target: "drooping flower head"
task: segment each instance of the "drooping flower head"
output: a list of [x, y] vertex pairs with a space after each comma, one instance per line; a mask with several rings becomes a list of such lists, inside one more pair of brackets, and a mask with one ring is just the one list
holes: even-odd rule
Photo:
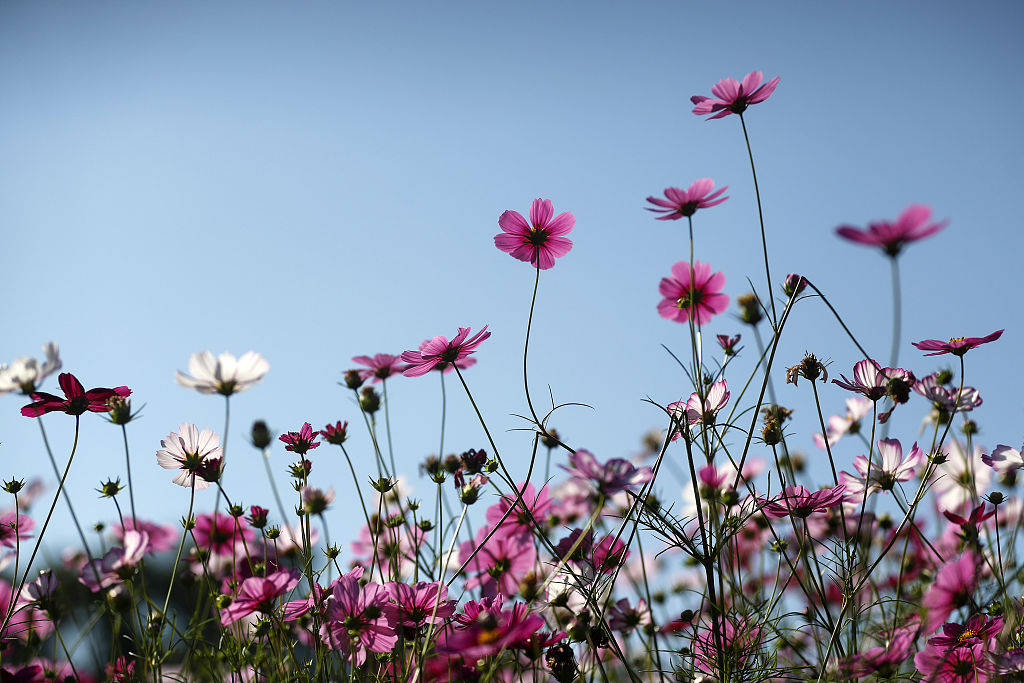
[[250, 350], [237, 359], [232, 354], [225, 352], [215, 357], [209, 350], [193, 353], [189, 361], [189, 375], [177, 370], [176, 380], [179, 385], [194, 389], [203, 394], [217, 393], [227, 396], [244, 391], [256, 384], [269, 371], [269, 363], [259, 354]]
[[913, 346], [921, 350], [934, 352], [923, 354], [927, 356], [934, 356], [949, 353], [958, 356], [963, 356], [970, 350], [980, 345], [994, 341], [1000, 338], [1004, 330], [1000, 329], [984, 337], [966, 337], [951, 338], [948, 342], [932, 339], [919, 342], [913, 342]]
[[631, 490], [653, 479], [653, 471], [648, 467], [638, 468], [627, 460], [619, 458], [613, 458], [603, 463], [599, 463], [591, 452], [580, 449], [569, 455], [570, 467], [561, 466], [572, 476], [588, 483], [604, 496], [609, 497], [626, 490]]
[[566, 255], [574, 244], [565, 236], [574, 228], [575, 218], [571, 213], [564, 212], [555, 217], [551, 200], [537, 198], [532, 202], [529, 213], [529, 222], [517, 211], [505, 210], [498, 219], [499, 226], [503, 232], [494, 237], [495, 247], [521, 261], [528, 261], [541, 270], [553, 268], [556, 258]]
[[894, 221], [878, 221], [870, 223], [866, 230], [846, 225], [841, 226], [836, 229], [837, 234], [847, 240], [864, 245], [879, 247], [888, 255], [893, 258], [899, 255], [905, 245], [932, 235], [946, 227], [949, 221], [929, 222], [932, 211], [929, 206], [918, 204], [912, 204]]
[[742, 114], [750, 105], [762, 102], [769, 98], [781, 80], [777, 77], [762, 85], [764, 74], [760, 71], [748, 73], [740, 82], [730, 77], [722, 79], [711, 88], [714, 98], [697, 95], [691, 97], [691, 102], [695, 105], [692, 111], [697, 116], [709, 115], [709, 120], [722, 118], [732, 114]]
[[934, 407], [943, 414], [948, 416], [954, 412], [968, 412], [982, 405], [983, 401], [977, 389], [966, 385], [962, 388], [945, 386], [939, 381], [940, 377], [938, 371], [919, 379], [913, 384], [913, 390], [933, 403]]
[[305, 422], [302, 426], [299, 431], [288, 432], [280, 436], [278, 439], [286, 444], [285, 449], [298, 454], [303, 455], [309, 451], [318, 447], [322, 444], [315, 440], [319, 433], [314, 433], [309, 422]]
[[657, 220], [677, 220], [683, 217], [690, 217], [699, 209], [709, 208], [725, 202], [729, 198], [720, 196], [726, 191], [727, 185], [713, 192], [714, 182], [711, 178], [702, 178], [695, 181], [686, 189], [671, 187], [664, 189], [665, 199], [649, 196], [646, 200], [655, 206], [646, 209], [663, 215], [657, 216]]
[[989, 454], [982, 455], [982, 461], [1000, 474], [1006, 474], [1018, 469], [1024, 468], [1024, 458], [1021, 451], [1005, 445], [999, 445]]
[[58, 380], [59, 385], [65, 396], [63, 399], [55, 395], [43, 392], [35, 392], [31, 394], [33, 402], [23, 407], [20, 412], [27, 417], [38, 417], [47, 413], [57, 411], [76, 416], [89, 412], [104, 412], [108, 410], [110, 400], [115, 397], [127, 398], [132, 392], [126, 385], [113, 388], [96, 388], [86, 391], [80, 381], [70, 373], [60, 373]]
[[711, 265], [696, 261], [691, 272], [689, 262], [681, 261], [672, 266], [671, 277], [662, 278], [658, 290], [664, 298], [657, 306], [659, 314], [664, 318], [685, 324], [692, 318], [700, 325], [706, 325], [713, 316], [722, 312], [728, 307], [729, 297], [721, 292], [725, 282], [725, 276], [720, 272], [712, 274]]
[[161, 441], [161, 448], [156, 454], [158, 464], [165, 469], [179, 470], [172, 482], [184, 487], [194, 487], [198, 490], [207, 488], [211, 483], [203, 475], [203, 466], [208, 461], [215, 461], [219, 464], [223, 457], [223, 449], [220, 444], [219, 436], [209, 429], [199, 430], [197, 426], [189, 423], [182, 423], [176, 432], [171, 433]]
[[408, 350], [401, 354], [402, 360], [410, 364], [404, 371], [404, 376], [415, 377], [424, 375], [435, 368], [445, 370], [453, 364], [458, 365], [476, 351], [479, 345], [490, 336], [486, 325], [474, 335], [470, 336], [471, 328], [461, 326], [457, 335], [450, 342], [446, 337], [438, 336], [420, 343], [419, 350]]
[[377, 383], [401, 372], [405, 367], [399, 356], [385, 353], [379, 353], [372, 356], [357, 356], [352, 358], [353, 362], [367, 367], [357, 369], [359, 376], [365, 381], [371, 381]]
[[43, 346], [45, 358], [41, 363], [35, 358], [24, 356], [17, 358], [9, 364], [0, 364], [0, 394], [18, 391], [25, 395], [30, 395], [35, 392], [43, 379], [61, 368], [61, 362], [58, 345], [54, 342], [49, 342]]

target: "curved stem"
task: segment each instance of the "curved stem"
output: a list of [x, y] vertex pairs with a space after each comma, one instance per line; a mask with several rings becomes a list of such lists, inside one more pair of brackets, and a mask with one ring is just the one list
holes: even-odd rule
[[[68, 493], [65, 489], [62, 493], [80, 540], [86, 553], [87, 557], [92, 558], [92, 554]], [[50, 446], [46, 432], [41, 417], [37, 419], [48, 456], [55, 476], [59, 481], [61, 478], [60, 471]], [[77, 421], [75, 438], [77, 444]]]
[[527, 368], [527, 361], [531, 328], [537, 293], [539, 282], [540, 268], [538, 265], [535, 269], [536, 273], [527, 325], [523, 356], [523, 378], [527, 404], [535, 423], [543, 429], [541, 422], [536, 413], [532, 403], [529, 388]]
[[[225, 415], [224, 430], [221, 441], [222, 451], [221, 476], [223, 477], [224, 471], [226, 467], [226, 445], [228, 433], [230, 414], [230, 395], [225, 395]], [[221, 495], [220, 486], [217, 491], [213, 513], [215, 516], [219, 507], [219, 503]]]
[[133, 522], [138, 519], [134, 501], [133, 486], [130, 462], [129, 448], [126, 431], [126, 425], [122, 424], [122, 432], [125, 449], [126, 466], [131, 513], [132, 513]]

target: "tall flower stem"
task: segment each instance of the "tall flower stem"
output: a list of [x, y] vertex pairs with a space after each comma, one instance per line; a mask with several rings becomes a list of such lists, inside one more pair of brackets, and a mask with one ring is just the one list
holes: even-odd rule
[[[230, 415], [230, 396], [225, 394], [225, 416], [223, 436], [221, 444], [222, 448], [221, 477], [223, 475], [226, 465], [226, 446], [228, 434]], [[219, 486], [215, 501], [213, 512], [215, 516], [219, 506], [221, 494]]]
[[898, 362], [902, 320], [902, 299], [900, 275], [899, 263], [897, 257], [891, 257], [890, 260], [892, 280], [893, 300], [893, 328], [892, 341], [889, 366], [896, 369]]
[[446, 392], [444, 376], [444, 372], [439, 372], [441, 389], [441, 412], [440, 435], [440, 441], [438, 455], [439, 460], [444, 458], [444, 445], [446, 418]]
[[[77, 533], [88, 558], [92, 558], [92, 554], [72, 503], [68, 492], [61, 487], [61, 492], [66, 503]], [[58, 466], [49, 443], [46, 432], [40, 416], [37, 420], [44, 443], [45, 448], [55, 476], [59, 480], [61, 480], [60, 470]], [[78, 431], [78, 418], [76, 415], [76, 425], [75, 442], [77, 445]]]
[[[80, 416], [76, 414], [73, 445], [63, 474], [60, 478], [58, 489], [53, 498], [43, 525], [38, 535], [29, 559], [24, 568], [24, 572], [17, 588], [14, 592], [15, 595], [20, 595], [39, 549], [46, 531], [50, 522], [58, 500], [65, 492], [64, 488], [77, 448], [79, 437]], [[4, 632], [15, 610], [9, 610], [0, 627], [0, 633]], [[91, 552], [86, 550], [91, 560]], [[82, 540], [85, 546], [84, 534]], [[68, 502], [70, 508], [70, 500]]]
[[287, 509], [284, 505], [280, 496], [272, 471], [269, 461], [270, 451], [269, 447], [262, 449], [262, 453], [266, 474], [271, 487], [274, 498], [282, 518], [282, 523], [287, 523]]
[[130, 505], [133, 521], [133, 529], [134, 523], [138, 519], [135, 506], [133, 493], [134, 489], [132, 480], [130, 460], [129, 447], [126, 431], [126, 424], [121, 424], [125, 451], [126, 465], [128, 486]]
[[394, 474], [396, 477], [398, 472], [393, 453], [392, 438], [390, 426], [389, 409], [389, 401], [387, 389], [387, 379], [382, 379], [382, 388], [384, 408], [385, 424], [385, 429], [388, 443], [389, 461]]
[[771, 304], [773, 328], [777, 326], [777, 317], [774, 298], [771, 294], [772, 288], [772, 279], [770, 269], [762, 207], [755, 165], [744, 116], [741, 112], [739, 116], [746, 144], [751, 167], [759, 218], [767, 285], [768, 298]]
[[539, 428], [543, 428], [532, 403], [529, 388], [527, 368], [527, 363], [530, 335], [534, 310], [539, 283], [540, 269], [539, 264], [535, 269], [535, 279], [527, 324], [523, 355], [523, 378], [527, 404], [534, 421]]

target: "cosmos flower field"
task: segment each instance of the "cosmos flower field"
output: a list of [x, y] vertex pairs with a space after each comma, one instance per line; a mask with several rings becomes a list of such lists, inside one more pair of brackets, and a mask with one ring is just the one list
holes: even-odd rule
[[[159, 443], [137, 443], [131, 435], [138, 397], [115, 376], [92, 388], [63, 366], [57, 343], [46, 344], [42, 360], [23, 356], [0, 368], [4, 407], [39, 423], [40, 441], [19, 447], [44, 452], [53, 470], [51, 486], [25, 473], [2, 483], [0, 518], [0, 681], [644, 681], [817, 681], [904, 680], [981, 682], [1024, 680], [1024, 607], [1018, 533], [1024, 521], [1024, 503], [1015, 491], [1024, 433], [992, 435], [994, 447], [981, 446], [971, 412], [982, 404], [983, 388], [971, 385], [971, 359], [1002, 351], [1004, 330], [939, 329], [928, 339], [904, 339], [901, 329], [901, 259], [920, 239], [961, 240], [940, 212], [911, 200], [897, 217], [835, 227], [836, 238], [890, 266], [891, 349], [869, 353], [824, 291], [802, 274], [774, 272], [770, 254], [785, 247], [763, 219], [751, 122], [772, 103], [781, 80], [753, 72], [692, 97], [692, 113], [743, 137], [758, 205], [747, 240], [763, 255], [763, 271], [735, 274], [730, 264], [702, 261], [700, 221], [729, 199], [726, 186], [708, 177], [646, 197], [650, 217], [682, 230], [690, 252], [666, 271], [648, 304], [687, 341], [674, 356], [685, 384], [659, 408], [663, 427], [644, 435], [642, 453], [620, 458], [558, 434], [559, 405], [532, 393], [529, 339], [540, 282], [588, 233], [558, 201], [542, 197], [496, 214], [497, 235], [479, 246], [508, 253], [510, 267], [535, 271], [522, 356], [500, 362], [522, 364], [522, 438], [530, 457], [505, 458], [473, 393], [475, 356], [492, 335], [487, 326], [425, 331], [448, 334], [354, 358], [336, 379], [353, 410], [328, 424], [300, 423], [277, 435], [262, 420], [232, 432], [179, 417]], [[423, 455], [417, 472], [400, 472], [395, 464], [387, 387], [398, 382], [434, 382], [462, 395], [479, 426], [477, 444], [447, 444], [442, 412], [439, 452]], [[96, 484], [112, 515], [100, 537], [82, 526], [64, 482], [75, 467], [82, 420], [104, 420], [124, 452], [120, 475]], [[235, 395], [259, 390], [271, 364], [260, 354], [199, 351], [175, 377], [177, 384], [223, 403], [226, 423]], [[837, 367], [813, 353], [785, 359], [778, 352], [793, 310], [814, 304], [823, 325], [839, 327], [862, 356], [852, 367]], [[135, 489], [131, 476], [141, 468], [166, 469], [166, 486], [186, 488], [189, 503], [174, 522], [136, 517], [136, 500], [162, 493]], [[256, 504], [221, 478], [244, 459], [263, 462], [273, 496]], [[332, 515], [357, 516], [362, 527], [355, 538], [329, 540]], [[323, 458], [343, 459], [351, 479], [328, 482], [317, 470]], [[890, 420], [896, 411], [921, 419], [922, 430], [898, 433]], [[795, 431], [793, 411], [814, 416], [815, 432]], [[726, 276], [752, 289], [733, 301], [724, 293]], [[73, 530], [55, 529], [58, 508], [70, 509]], [[368, 436], [369, 450], [348, 440], [355, 430]], [[54, 547], [56, 535], [77, 537], [71, 547]], [[900, 348], [909, 340], [917, 354], [900, 359]], [[410, 497], [406, 482], [416, 479], [421, 495]]]

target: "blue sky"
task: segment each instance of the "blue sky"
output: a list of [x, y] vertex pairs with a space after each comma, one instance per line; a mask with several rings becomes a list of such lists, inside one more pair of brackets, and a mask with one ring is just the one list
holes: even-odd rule
[[[730, 201], [696, 217], [697, 257], [727, 274], [726, 293], [735, 298], [763, 279], [750, 171], [736, 118], [708, 123], [690, 114], [689, 95], [706, 94], [717, 79], [758, 69], [783, 79], [775, 95], [747, 117], [758, 166], [774, 273], [803, 272], [831, 296], [870, 351], [886, 357], [891, 327], [886, 259], [836, 239], [834, 226], [896, 216], [910, 202], [926, 202], [951, 223], [945, 233], [908, 249], [903, 259], [906, 309], [903, 364], [921, 375], [939, 366], [909, 347], [909, 340], [1006, 331], [1002, 341], [968, 355], [968, 382], [982, 389], [981, 443], [1018, 445], [1023, 437], [1016, 354], [1021, 350], [1018, 189], [1022, 172], [1020, 3], [680, 3], [7, 3], [0, 6], [0, 211], [4, 296], [0, 359], [38, 353], [44, 341], [59, 341], [66, 367], [89, 385], [130, 385], [146, 411], [130, 428], [141, 515], [169, 520], [183, 515], [188, 497], [154, 461], [160, 439], [184, 420], [222, 430], [222, 402], [175, 386], [173, 375], [197, 349], [261, 352], [272, 365], [265, 382], [234, 400], [227, 490], [247, 504], [270, 501], [256, 453], [242, 443], [252, 418], [266, 418], [277, 431], [359, 416], [337, 381], [353, 355], [413, 348], [426, 337], [488, 323], [493, 332], [467, 376], [514, 472], [525, 472], [529, 444], [510, 413], [523, 411], [519, 364], [533, 271], [492, 247], [499, 214], [545, 196], [577, 216], [574, 250], [541, 278], [530, 365], [534, 393], [595, 406], [567, 411], [554, 423], [570, 441], [605, 458], [632, 453], [641, 433], [660, 422], [644, 396], [668, 403], [687, 393], [683, 378], [660, 345], [684, 349], [686, 330], [656, 315], [658, 280], [688, 254], [683, 224], [655, 222], [643, 209], [645, 196], [707, 175], [729, 186]], [[439, 410], [437, 378], [397, 380], [391, 388], [396, 455], [407, 472], [436, 448]], [[87, 523], [114, 514], [92, 491], [102, 478], [124, 475], [119, 433], [90, 415], [69, 488]], [[832, 373], [847, 372], [858, 356], [819, 303], [801, 304], [780, 352], [780, 367], [795, 363], [806, 349], [833, 360]], [[1, 477], [46, 474], [36, 426], [18, 414], [19, 398], [4, 397], [0, 418]], [[447, 441], [452, 451], [485, 445], [463, 395], [452, 390]], [[810, 451], [807, 395], [778, 380], [779, 399], [797, 410], [798, 443]], [[347, 493], [347, 474], [335, 449], [318, 450], [315, 474]], [[912, 442], [924, 405], [898, 410], [893, 435]], [[70, 446], [72, 420], [55, 415], [46, 420], [59, 454]], [[356, 509], [343, 498], [332, 520], [339, 539], [352, 532]], [[358, 432], [352, 448], [362, 475], [372, 469], [366, 436]], [[731, 315], [714, 319], [708, 333], [741, 331]], [[825, 389], [825, 410], [838, 412], [845, 394]]]

